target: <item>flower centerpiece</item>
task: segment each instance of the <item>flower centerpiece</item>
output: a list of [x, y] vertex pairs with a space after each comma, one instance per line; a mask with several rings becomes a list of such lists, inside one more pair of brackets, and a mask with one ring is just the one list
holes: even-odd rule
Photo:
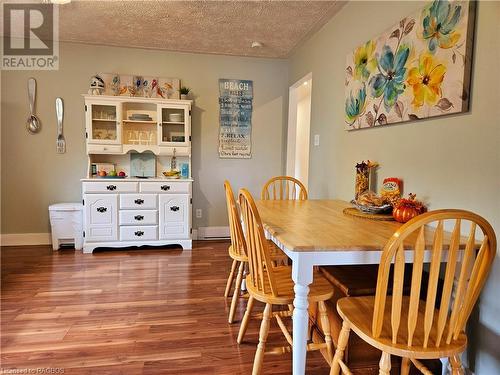
[[408, 198], [402, 198], [397, 201], [394, 206], [393, 212], [393, 216], [396, 221], [403, 223], [405, 223], [415, 217], [425, 212], [426, 210], [424, 204], [416, 199], [416, 194], [410, 193]]

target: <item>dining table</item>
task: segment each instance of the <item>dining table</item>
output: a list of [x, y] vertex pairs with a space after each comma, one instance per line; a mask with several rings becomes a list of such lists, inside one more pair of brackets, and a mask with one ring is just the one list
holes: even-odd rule
[[[313, 270], [315, 266], [334, 265], [378, 264], [385, 245], [402, 224], [394, 221], [384, 220], [371, 220], [350, 215], [344, 213], [346, 208], [353, 207], [350, 203], [340, 200], [261, 200], [256, 202], [267, 238], [272, 240], [292, 261], [292, 278], [294, 282], [293, 341], [292, 355], [293, 365], [293, 375], [305, 375], [307, 339], [308, 341], [308, 300], [309, 286], [313, 280]], [[413, 253], [412, 249], [416, 239], [416, 234], [407, 238], [404, 243], [406, 262], [413, 262]], [[431, 247], [434, 229], [425, 227], [426, 249]], [[430, 261], [430, 250], [426, 250], [423, 261]], [[449, 233], [444, 232], [443, 245], [449, 241]], [[443, 260], [447, 259], [446, 246], [443, 248]]]

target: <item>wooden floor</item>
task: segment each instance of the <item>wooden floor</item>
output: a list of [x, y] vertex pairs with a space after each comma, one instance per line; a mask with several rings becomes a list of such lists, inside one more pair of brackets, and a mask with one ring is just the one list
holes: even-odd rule
[[[1, 369], [45, 368], [64, 369], [64, 374], [250, 374], [258, 336], [259, 320], [254, 318], [250, 324], [245, 343], [238, 347], [236, 340], [239, 324], [247, 301], [242, 300], [236, 316], [239, 321], [232, 325], [227, 324], [229, 303], [223, 296], [230, 260], [227, 255], [227, 242], [196, 242], [192, 251], [173, 249], [110, 250], [87, 255], [71, 250], [53, 251], [48, 247], [15, 247], [1, 248]], [[291, 354], [281, 355], [266, 355], [264, 362], [264, 374], [291, 374]], [[328, 366], [319, 353], [308, 353], [307, 374], [328, 374]], [[284, 340], [274, 321], [268, 343], [284, 344]], [[256, 312], [262, 311], [262, 305], [256, 305]]]

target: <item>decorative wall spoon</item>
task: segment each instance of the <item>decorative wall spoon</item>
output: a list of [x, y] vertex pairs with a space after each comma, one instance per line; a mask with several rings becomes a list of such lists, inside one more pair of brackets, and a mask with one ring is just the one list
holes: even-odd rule
[[27, 120], [26, 126], [29, 133], [31, 134], [35, 134], [39, 132], [41, 128], [41, 123], [34, 113], [34, 109], [36, 93], [36, 80], [33, 78], [29, 78], [28, 83], [28, 95], [30, 111], [30, 115]]

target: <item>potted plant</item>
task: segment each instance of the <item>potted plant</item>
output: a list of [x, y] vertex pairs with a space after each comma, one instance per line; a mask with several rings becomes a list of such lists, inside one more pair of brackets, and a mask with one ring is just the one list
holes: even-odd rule
[[190, 88], [184, 86], [180, 88], [180, 95], [182, 100], [186, 100], [188, 95], [190, 91]]

